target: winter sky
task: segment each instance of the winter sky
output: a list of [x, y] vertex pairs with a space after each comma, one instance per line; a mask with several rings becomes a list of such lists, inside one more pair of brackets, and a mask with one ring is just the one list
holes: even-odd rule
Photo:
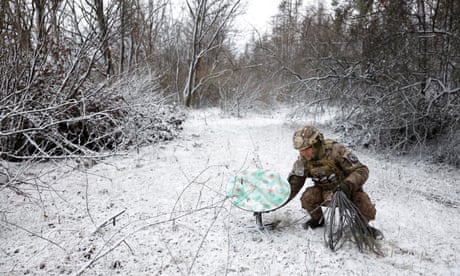
[[263, 31], [269, 26], [270, 21], [271, 17], [275, 15], [278, 9], [279, 1], [254, 0], [248, 0], [247, 2], [246, 13], [242, 15], [239, 21], [242, 26], [245, 30], [245, 31], [253, 29], [257, 29]]
[[[238, 32], [236, 39], [236, 47], [242, 50], [245, 44], [250, 40], [253, 35], [257, 36], [265, 33], [269, 30], [272, 17], [277, 13], [279, 4], [280, 4], [281, 0], [245, 0], [241, 2], [243, 12], [236, 18], [234, 26]], [[183, 0], [173, 0], [173, 8], [177, 13], [178, 17], [181, 12], [184, 4]], [[303, 6], [310, 6], [316, 4], [315, 0], [303, 0]]]
[[[244, 13], [236, 19], [236, 27], [241, 33], [237, 36], [242, 38], [237, 40], [237, 48], [243, 49], [245, 43], [249, 41], [253, 35], [257, 36], [268, 32], [270, 28], [272, 18], [278, 11], [278, 7], [281, 1], [282, 0], [247, 0], [243, 2]], [[303, 0], [303, 7], [315, 5], [321, 1], [309, 0]], [[328, 5], [328, 2], [322, 2], [323, 5]]]

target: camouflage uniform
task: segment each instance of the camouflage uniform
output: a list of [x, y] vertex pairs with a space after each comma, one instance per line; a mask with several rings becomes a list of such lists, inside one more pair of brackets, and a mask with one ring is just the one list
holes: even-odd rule
[[[316, 128], [307, 126], [301, 130], [297, 131], [294, 136], [294, 146], [298, 151], [313, 145], [316, 154], [313, 159], [309, 161], [300, 155], [294, 165], [288, 179], [291, 186], [291, 191], [290, 200], [296, 196], [303, 186], [307, 178], [312, 178], [315, 185], [306, 189], [301, 198], [302, 208], [306, 209], [309, 213], [313, 224], [319, 224], [323, 214], [320, 205], [326, 202], [329, 197], [339, 186], [367, 219], [369, 221], [375, 218], [376, 210], [369, 197], [363, 190], [362, 186], [366, 181], [369, 173], [368, 168], [359, 161], [357, 157], [343, 146], [343, 145], [332, 140], [325, 140], [322, 135]], [[312, 134], [312, 128], [315, 133], [314, 137], [308, 141], [299, 139], [300, 134]]]

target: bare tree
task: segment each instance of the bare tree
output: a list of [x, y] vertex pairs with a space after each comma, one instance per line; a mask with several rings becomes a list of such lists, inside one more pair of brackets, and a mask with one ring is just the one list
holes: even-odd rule
[[[460, 23], [454, 19], [460, 12], [459, 2], [452, 1], [412, 0], [414, 1], [374, 1], [360, 2], [346, 1], [340, 9], [342, 14], [346, 15], [342, 30], [351, 38], [350, 42], [361, 43], [361, 50], [352, 55], [345, 53], [345, 58], [354, 62], [355, 66], [349, 68], [345, 71], [353, 74], [344, 74], [337, 83], [347, 83], [346, 89], [341, 92], [345, 93], [352, 88], [361, 88], [353, 93], [344, 96], [346, 106], [354, 105], [353, 114], [348, 114], [346, 118], [360, 129], [369, 133], [374, 143], [380, 147], [390, 148], [405, 152], [416, 148], [422, 150], [426, 147], [429, 141], [445, 142], [443, 137], [449, 137], [449, 148], [446, 152], [458, 151], [457, 143], [460, 124], [458, 81], [450, 76], [458, 74], [457, 64], [460, 53], [457, 46], [460, 39]], [[344, 64], [343, 59], [338, 59], [334, 70], [339, 71], [339, 66]], [[450, 162], [460, 164], [459, 158], [451, 158]], [[353, 14], [351, 10], [360, 11]]]
[[186, 1], [191, 21], [191, 32], [189, 38], [190, 50], [186, 83], [183, 92], [184, 102], [185, 106], [189, 107], [193, 104], [192, 99], [200, 90], [205, 82], [223, 73], [214, 71], [216, 63], [207, 64], [204, 59], [212, 52], [217, 52], [223, 48], [223, 43], [228, 31], [228, 27], [231, 22], [239, 11], [240, 5], [240, 0], [215, 1], [207, 0], [188, 0]]
[[95, 14], [96, 20], [98, 24], [99, 32], [99, 39], [101, 42], [101, 50], [103, 54], [106, 67], [105, 73], [109, 76], [113, 73], [113, 68], [111, 51], [109, 45], [108, 39], [109, 31], [108, 21], [104, 9], [104, 5], [103, 0], [93, 0], [93, 2], [89, 4]]
[[274, 19], [272, 32], [256, 42], [253, 50], [247, 53], [247, 62], [252, 64], [263, 63], [263, 69], [250, 74], [261, 74], [263, 78], [278, 83], [278, 91], [283, 93], [282, 99], [292, 99], [308, 107], [311, 103], [326, 103], [340, 107], [343, 112], [344, 126], [365, 138], [365, 144], [404, 152], [416, 149], [423, 149], [429, 144], [441, 142], [448, 145], [445, 150], [440, 149], [436, 154], [442, 160], [460, 164], [460, 160], [451, 152], [459, 153], [460, 113], [459, 65], [460, 51], [460, 2], [452, 0], [445, 1], [423, 0], [397, 1], [348, 1], [334, 1], [332, 15], [319, 5], [317, 9], [310, 8], [303, 14], [297, 14], [296, 1], [281, 1], [279, 13]]
[[[142, 27], [145, 17], [132, 17], [135, 11], [140, 11], [141, 7], [132, 2], [124, 2], [124, 7], [118, 6], [119, 1], [49, 1], [35, 0], [30, 2], [18, 1], [0, 2], [5, 8], [1, 23], [4, 27], [0, 31], [6, 45], [0, 49], [0, 142], [0, 158], [15, 160], [34, 158], [58, 158], [64, 156], [91, 155], [102, 149], [112, 148], [131, 139], [122, 138], [124, 132], [121, 128], [129, 122], [131, 106], [126, 104], [119, 90], [113, 88], [107, 89], [110, 82], [114, 82], [113, 78], [106, 80], [118, 68], [123, 69], [124, 58], [114, 59], [112, 49], [119, 49], [120, 56], [125, 56], [123, 46], [118, 47], [121, 38], [124, 45], [125, 35], [116, 36], [116, 26], [130, 27], [136, 24]], [[159, 93], [156, 87], [150, 89], [151, 93]], [[138, 39], [143, 35], [139, 33], [133, 38]], [[117, 11], [125, 12], [122, 17]]]

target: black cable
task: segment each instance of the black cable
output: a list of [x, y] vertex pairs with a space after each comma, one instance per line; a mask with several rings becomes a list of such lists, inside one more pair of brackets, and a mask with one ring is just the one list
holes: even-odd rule
[[356, 244], [361, 253], [367, 250], [371, 251], [379, 255], [383, 255], [372, 230], [368, 224], [367, 219], [363, 216], [359, 210], [347, 197], [343, 191], [336, 191], [333, 196], [329, 206], [329, 210], [325, 218], [325, 230], [324, 235], [326, 244], [331, 250], [336, 251], [341, 248], [347, 239], [353, 240]]

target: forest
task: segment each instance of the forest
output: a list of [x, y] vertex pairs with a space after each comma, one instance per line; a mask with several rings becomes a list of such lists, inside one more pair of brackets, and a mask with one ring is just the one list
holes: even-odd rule
[[[0, 0], [0, 275], [395, 275], [460, 275], [458, 258], [460, 207], [460, 0], [277, 0], [277, 10], [264, 31], [253, 28], [249, 35], [243, 34], [239, 23], [251, 0]], [[317, 123], [325, 137], [339, 141], [355, 153], [371, 172], [364, 188], [378, 211], [372, 225], [386, 236], [378, 243], [380, 255], [365, 251], [348, 241], [334, 253], [325, 245], [326, 231], [302, 228], [310, 217], [297, 199], [265, 215], [264, 222], [280, 222], [273, 231], [257, 229], [254, 213], [232, 206], [227, 188], [228, 181], [247, 168], [270, 170], [285, 178], [299, 154], [292, 146], [292, 135], [300, 126]]]
[[77, 157], [96, 158], [124, 149], [172, 139], [180, 130], [187, 108], [219, 107], [226, 113], [241, 117], [248, 110], [269, 110], [281, 104], [291, 106], [293, 111], [301, 113], [312, 108], [338, 108], [343, 132], [358, 138], [362, 146], [403, 154], [418, 152], [435, 162], [460, 166], [460, 2], [453, 0], [332, 0], [325, 7], [320, 0], [314, 5], [307, 5], [300, 0], [279, 0], [278, 13], [272, 17], [269, 31], [262, 33], [255, 30], [243, 50], [235, 46], [239, 31], [233, 22], [245, 11], [245, 2], [241, 0], [185, 0], [178, 3], [167, 0], [75, 0], [9, 0], [0, 3], [0, 159], [23, 162]]

